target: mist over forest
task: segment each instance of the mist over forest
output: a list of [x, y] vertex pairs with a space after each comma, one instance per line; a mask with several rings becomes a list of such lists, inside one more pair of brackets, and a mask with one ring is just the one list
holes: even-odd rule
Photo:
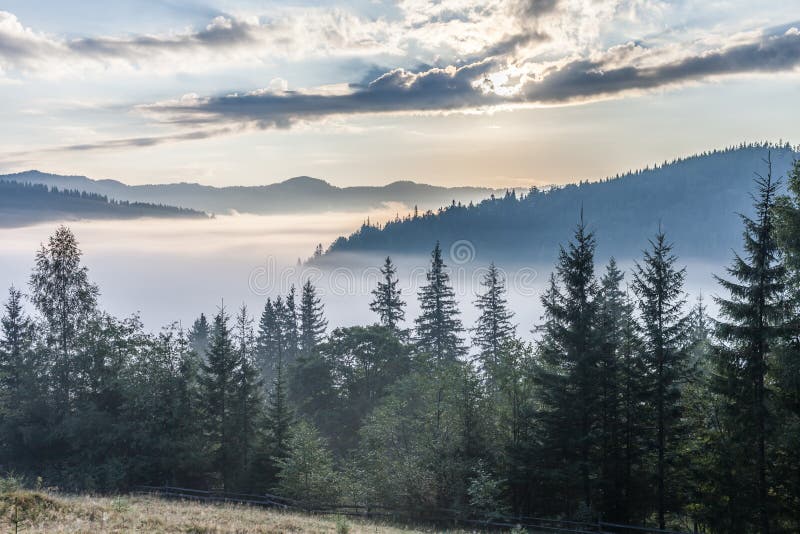
[[[32, 478], [71, 491], [125, 492], [158, 485], [161, 489], [283, 499], [309, 510], [384, 508], [412, 522], [443, 512], [457, 520], [507, 527], [509, 521], [540, 525], [721, 532], [748, 525], [739, 532], [790, 532], [797, 525], [796, 442], [798, 226], [800, 222], [800, 167], [789, 145], [751, 145], [703, 155], [597, 183], [528, 192], [399, 217], [393, 205], [361, 212], [278, 215], [232, 214], [213, 217], [158, 204], [129, 221], [90, 212], [89, 205], [125, 210], [132, 205], [97, 195], [7, 183], [10, 190], [57, 203], [82, 201], [84, 217], [56, 227], [50, 222], [0, 229], [1, 277], [11, 282], [0, 328], [0, 401], [6, 416], [0, 424], [0, 462], [18, 472], [0, 480], [13, 488]], [[708, 227], [737, 221], [708, 246]], [[746, 182], [741, 165], [756, 167]], [[752, 400], [769, 392], [770, 403]], [[731, 470], [731, 458], [747, 467]], [[720, 203], [711, 208], [715, 185]]]

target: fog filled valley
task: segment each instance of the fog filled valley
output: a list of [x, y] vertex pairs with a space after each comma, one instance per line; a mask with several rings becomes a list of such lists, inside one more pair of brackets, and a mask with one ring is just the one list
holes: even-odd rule
[[[250, 310], [261, 310], [266, 298], [285, 293], [293, 284], [299, 287], [311, 277], [324, 302], [331, 327], [371, 323], [375, 318], [369, 307], [371, 292], [380, 277], [378, 270], [386, 256], [382, 251], [338, 254], [334, 262], [308, 262], [320, 242], [325, 246], [340, 236], [353, 232], [367, 219], [376, 223], [392, 220], [402, 206], [359, 213], [327, 213], [316, 215], [221, 215], [205, 220], [164, 221], [159, 219], [65, 221], [79, 241], [92, 280], [101, 288], [101, 307], [119, 318], [138, 313], [145, 326], [153, 332], [176, 321], [188, 327], [201, 312], [210, 316], [223, 301], [230, 306], [247, 305]], [[444, 248], [445, 263], [452, 268], [453, 283], [465, 325], [473, 324], [478, 314], [472, 302], [480, 287], [481, 276], [493, 260], [509, 279], [509, 301], [516, 314], [522, 337], [531, 338], [531, 330], [541, 319], [540, 298], [554, 265], [552, 261], [517, 261], [505, 253], [496, 260], [466, 240]], [[18, 228], [0, 228], [0, 247], [3, 251], [0, 279], [25, 291], [36, 252], [60, 223], [51, 222]], [[424, 281], [431, 255], [429, 251], [420, 254], [390, 253], [398, 268], [399, 285], [408, 304], [408, 328], [419, 311], [416, 295]], [[704, 293], [708, 307], [715, 308], [711, 296], [718, 291], [712, 275], [721, 273], [721, 266], [707, 258], [681, 258], [681, 264], [687, 266], [687, 291], [692, 299]], [[621, 268], [628, 271], [637, 257], [618, 258]], [[563, 243], [569, 239], [571, 230], [564, 227]], [[432, 250], [437, 240], [432, 237], [428, 248]], [[587, 223], [592, 227], [591, 214], [586, 214]], [[607, 239], [597, 235], [600, 245]], [[580, 212], [573, 213], [576, 225]], [[609, 258], [598, 257], [599, 264]]]

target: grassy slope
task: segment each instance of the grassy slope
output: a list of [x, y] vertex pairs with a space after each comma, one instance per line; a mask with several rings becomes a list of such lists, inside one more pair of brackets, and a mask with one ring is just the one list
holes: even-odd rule
[[[103, 497], [85, 496], [60, 496], [22, 491], [0, 494], [0, 532], [14, 532], [14, 502], [18, 505], [19, 532], [56, 534], [67, 533], [95, 533], [99, 534], [128, 532], [214, 534], [219, 533], [337, 533], [337, 518], [328, 516], [311, 516], [236, 505], [220, 505], [170, 501], [144, 496]], [[423, 530], [411, 530], [348, 518], [346, 522], [348, 533], [396, 533], [427, 532]]]

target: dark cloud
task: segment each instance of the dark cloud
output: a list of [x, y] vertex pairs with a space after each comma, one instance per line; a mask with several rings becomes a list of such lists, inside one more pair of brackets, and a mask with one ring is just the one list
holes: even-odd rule
[[419, 73], [396, 69], [385, 73], [366, 85], [351, 86], [352, 91], [346, 94], [307, 94], [296, 92], [245, 94], [210, 98], [188, 103], [183, 102], [151, 105], [143, 109], [163, 117], [165, 122], [181, 124], [197, 124], [227, 121], [252, 123], [261, 128], [286, 128], [298, 120], [322, 118], [333, 115], [348, 114], [455, 110], [503, 103], [503, 98], [486, 94], [473, 84], [498, 66], [492, 59], [456, 68], [435, 68]]
[[79, 39], [67, 42], [66, 46], [72, 51], [79, 54], [95, 58], [117, 58], [134, 59], [143, 57], [154, 52], [176, 52], [198, 48], [211, 48], [220, 49], [244, 45], [256, 42], [255, 29], [253, 25], [229, 19], [219, 18], [204, 30], [171, 38], [140, 36], [128, 39], [94, 38]]
[[511, 55], [515, 54], [520, 48], [536, 43], [542, 43], [547, 41], [551, 38], [547, 34], [536, 31], [529, 31], [529, 32], [508, 36], [500, 41], [491, 45], [482, 51], [480, 57], [493, 57]]
[[547, 14], [555, 10], [559, 4], [559, 0], [519, 0], [515, 6], [518, 14], [527, 18], [536, 18], [545, 14]]
[[766, 35], [756, 41], [698, 55], [652, 67], [642, 67], [628, 66], [605, 68], [602, 62], [583, 60], [574, 61], [560, 68], [546, 72], [542, 80], [527, 85], [523, 98], [527, 101], [545, 103], [567, 102], [635, 90], [645, 90], [718, 76], [753, 73], [777, 72], [795, 70], [800, 64], [800, 32], [790, 30], [778, 36]]

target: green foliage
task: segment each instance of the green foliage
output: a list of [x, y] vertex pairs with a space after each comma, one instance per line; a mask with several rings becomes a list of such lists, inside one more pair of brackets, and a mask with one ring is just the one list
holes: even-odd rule
[[403, 321], [405, 317], [405, 313], [404, 309], [405, 303], [402, 299], [401, 291], [397, 287], [399, 282], [396, 275], [396, 269], [388, 255], [380, 271], [383, 276], [383, 280], [378, 282], [377, 286], [372, 292], [374, 298], [370, 305], [370, 309], [378, 315], [380, 320], [380, 324], [392, 330], [398, 330], [399, 323]]
[[307, 280], [302, 289], [300, 312], [299, 349], [303, 355], [307, 356], [311, 354], [315, 351], [317, 346], [321, 341], [327, 327], [327, 322], [324, 317], [324, 310], [321, 300], [318, 296], [315, 289], [310, 280]]
[[336, 519], [336, 530], [337, 534], [349, 534], [350, 530], [350, 526], [348, 522], [346, 517], [337, 514]]
[[593, 439], [599, 420], [597, 411], [599, 390], [596, 378], [599, 361], [599, 335], [596, 327], [598, 286], [594, 273], [595, 238], [581, 219], [567, 248], [562, 247], [555, 275], [551, 277], [549, 288], [542, 298], [545, 314], [537, 375], [541, 407], [542, 449], [539, 456], [553, 502], [560, 501], [569, 506], [562, 513], [573, 513], [571, 507], [582, 501], [586, 507], [592, 507], [595, 493], [592, 482], [596, 478], [594, 456], [596, 452]]
[[668, 243], [665, 235], [660, 229], [651, 243], [651, 249], [645, 251], [643, 262], [635, 264], [633, 290], [636, 295], [643, 324], [643, 344], [650, 396], [647, 403], [652, 408], [655, 425], [654, 439], [657, 457], [655, 472], [658, 524], [661, 529], [666, 528], [666, 516], [668, 511], [679, 510], [682, 504], [677, 480], [680, 475], [678, 471], [686, 461], [679, 444], [687, 437], [683, 419], [682, 388], [691, 378], [691, 369], [686, 348], [688, 326], [683, 311], [685, 300], [684, 292], [685, 268], [676, 268], [677, 258], [672, 252], [672, 244]]
[[475, 469], [475, 473], [468, 484], [467, 493], [471, 509], [489, 516], [496, 515], [502, 515], [508, 512], [502, 498], [504, 490], [503, 485], [503, 481], [496, 478], [491, 475], [483, 462], [479, 462]]
[[483, 278], [482, 282], [485, 292], [477, 297], [475, 304], [480, 314], [473, 332], [473, 343], [479, 351], [478, 362], [487, 380], [493, 382], [497, 379], [496, 375], [499, 371], [501, 347], [515, 336], [515, 328], [512, 322], [513, 314], [507, 307], [505, 282], [496, 266], [492, 263]]
[[283, 494], [292, 498], [311, 504], [326, 504], [335, 503], [338, 498], [337, 480], [333, 467], [333, 461], [332, 456], [324, 441], [313, 426], [302, 420], [292, 428], [287, 445], [287, 449], [285, 457], [277, 459], [279, 487]]
[[427, 283], [419, 290], [419, 298], [421, 313], [415, 322], [417, 347], [420, 352], [438, 363], [451, 362], [467, 353], [460, 336], [463, 329], [456, 303], [455, 294], [450, 284], [449, 276], [442, 258], [440, 245], [438, 241], [431, 255], [431, 265], [426, 275]]

